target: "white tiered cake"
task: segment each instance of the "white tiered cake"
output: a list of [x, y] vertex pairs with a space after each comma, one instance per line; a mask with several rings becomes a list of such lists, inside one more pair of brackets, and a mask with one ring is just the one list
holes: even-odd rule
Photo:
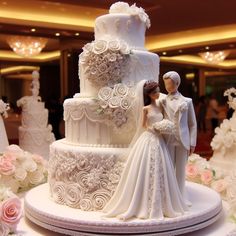
[[19, 146], [24, 150], [34, 153], [38, 154], [47, 159], [49, 158], [49, 145], [55, 140], [51, 125], [48, 125], [48, 111], [45, 107], [44, 102], [41, 101], [41, 97], [38, 96], [39, 90], [39, 75], [37, 71], [34, 71], [32, 75], [33, 78], [31, 92], [32, 90], [32, 96], [27, 96], [23, 97], [17, 101], [17, 106], [22, 107], [22, 124], [19, 128]]
[[[122, 155], [125, 151], [133, 136], [136, 128], [134, 109], [132, 102], [135, 98], [134, 86], [142, 79], [153, 80], [158, 80], [159, 72], [159, 59], [158, 55], [147, 51], [144, 46], [145, 40], [145, 33], [146, 27], [150, 24], [149, 19], [145, 12], [136, 7], [134, 9], [139, 9], [139, 14], [135, 13], [116, 13], [116, 9], [111, 8], [109, 14], [97, 18], [95, 22], [95, 41], [84, 46], [79, 62], [80, 93], [75, 95], [73, 99], [67, 99], [64, 103], [65, 139], [55, 142], [51, 145], [50, 168], [49, 184], [50, 183], [52, 197], [56, 202], [85, 210], [101, 210], [111, 197], [118, 183], [123, 167]], [[76, 189], [78, 198], [73, 202], [70, 201], [70, 193]], [[61, 189], [66, 189], [64, 198], [59, 196]]]
[[[95, 22], [95, 40], [85, 46], [79, 60], [80, 93], [64, 102], [64, 116], [66, 132], [66, 138], [55, 142], [50, 146], [49, 175], [49, 183], [33, 189], [25, 197], [25, 214], [33, 222], [48, 229], [65, 234], [74, 235], [91, 235], [88, 233], [126, 234], [159, 233], [163, 235], [169, 235], [190, 232], [205, 227], [213, 222], [219, 217], [221, 209], [221, 198], [212, 190], [198, 184], [188, 183], [187, 188], [192, 206], [188, 213], [174, 218], [165, 218], [160, 220], [135, 218], [129, 221], [124, 222], [114, 218], [104, 218], [104, 213], [101, 211], [111, 198], [119, 182], [126, 160], [127, 148], [136, 130], [138, 118], [140, 114], [136, 112], [136, 103], [139, 99], [135, 91], [136, 84], [143, 79], [158, 81], [159, 69], [159, 56], [144, 49], [145, 30], [150, 24], [149, 18], [142, 8], [138, 8], [135, 4], [130, 6], [126, 3], [119, 2], [112, 5], [109, 14], [97, 18]], [[36, 199], [40, 193], [40, 202]]]
[[229, 107], [233, 109], [234, 111], [232, 118], [223, 120], [223, 121], [219, 128], [218, 126], [215, 130], [216, 134], [213, 139], [211, 143], [212, 148], [214, 151], [212, 158], [211, 157], [210, 162], [213, 168], [225, 175], [225, 174], [229, 175], [231, 171], [232, 172], [235, 172], [236, 166], [236, 111], [235, 113], [236, 107], [236, 88], [232, 88], [225, 91], [224, 96], [228, 96], [228, 101]]

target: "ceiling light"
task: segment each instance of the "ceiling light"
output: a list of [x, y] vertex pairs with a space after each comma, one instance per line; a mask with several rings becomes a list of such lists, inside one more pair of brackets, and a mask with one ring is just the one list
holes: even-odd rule
[[206, 51], [208, 52], [200, 53], [199, 54], [202, 58], [203, 59], [207, 62], [211, 64], [218, 64], [223, 61], [224, 61], [224, 59], [228, 56], [230, 52], [228, 51], [216, 51], [212, 52]]
[[208, 50], [211, 48], [208, 46], [206, 46], [205, 49]]
[[32, 57], [38, 55], [42, 50], [45, 46], [47, 42], [47, 39], [43, 38], [34, 37], [26, 36], [10, 36], [7, 38], [7, 42], [9, 45], [17, 55], [24, 57]]
[[81, 34], [77, 32], [76, 34], [75, 32], [75, 36], [79, 36]]
[[31, 32], [35, 32], [36, 30], [37, 29], [33, 28], [32, 27]]
[[55, 33], [55, 36], [60, 36], [60, 33]]
[[163, 52], [162, 55], [167, 55], [167, 52]]

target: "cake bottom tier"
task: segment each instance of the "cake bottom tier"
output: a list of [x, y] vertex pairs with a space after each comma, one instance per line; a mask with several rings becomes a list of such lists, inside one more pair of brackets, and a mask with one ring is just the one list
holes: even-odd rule
[[125, 161], [126, 148], [91, 147], [84, 147], [68, 144], [65, 139], [63, 139], [53, 143], [50, 147], [49, 172], [50, 197], [57, 203], [80, 209], [86, 211], [98, 211], [102, 209], [110, 199], [114, 192], [119, 182]]

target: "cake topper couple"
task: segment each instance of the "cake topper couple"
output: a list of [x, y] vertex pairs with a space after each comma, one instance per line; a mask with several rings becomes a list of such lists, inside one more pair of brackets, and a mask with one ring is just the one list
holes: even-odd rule
[[[160, 93], [158, 82], [152, 81], [140, 81], [137, 86], [137, 94], [142, 96], [137, 96], [136, 106], [136, 110], [143, 114], [137, 118], [137, 130], [131, 143], [127, 157], [127, 161], [120, 180], [114, 194], [103, 210], [105, 217], [116, 217], [122, 220], [126, 220], [134, 217], [142, 219], [162, 219], [165, 217], [176, 217], [185, 213], [188, 209], [188, 201], [185, 194], [185, 165], [188, 155], [193, 152], [196, 142], [196, 122], [195, 115], [191, 99], [182, 96], [178, 91], [178, 87], [180, 83], [180, 76], [175, 72], [168, 72], [163, 77], [165, 85], [168, 95], [163, 95], [159, 99]], [[175, 128], [173, 133], [162, 135], [159, 131], [155, 129], [155, 125], [161, 122], [164, 118], [172, 121]]]

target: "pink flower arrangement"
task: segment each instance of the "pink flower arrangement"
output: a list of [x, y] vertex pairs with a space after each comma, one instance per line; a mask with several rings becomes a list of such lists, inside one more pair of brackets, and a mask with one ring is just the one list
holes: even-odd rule
[[26, 190], [39, 184], [46, 182], [47, 178], [47, 171], [46, 167], [47, 163], [42, 157], [36, 154], [32, 154], [28, 152], [22, 150], [19, 146], [15, 145], [11, 145], [6, 148], [6, 151], [2, 154], [0, 154], [0, 184], [6, 185], [15, 193]]
[[7, 188], [3, 186], [0, 186], [0, 235], [2, 236], [6, 236], [10, 233], [12, 233], [16, 231], [17, 225], [19, 222], [22, 216], [22, 205], [20, 199], [15, 195]]
[[14, 173], [15, 169], [14, 160], [11, 159], [7, 156], [3, 156], [0, 160], [0, 173], [3, 175], [12, 175]]
[[209, 169], [204, 170], [201, 174], [201, 180], [203, 184], [208, 185], [212, 182], [213, 178], [213, 171]]
[[188, 163], [186, 166], [186, 175], [188, 179], [194, 179], [198, 177], [199, 173], [199, 171], [197, 165], [193, 163]]
[[211, 188], [218, 192], [218, 193], [222, 194], [226, 191], [228, 184], [226, 180], [224, 179], [220, 179], [218, 180], [217, 180], [211, 184]]

